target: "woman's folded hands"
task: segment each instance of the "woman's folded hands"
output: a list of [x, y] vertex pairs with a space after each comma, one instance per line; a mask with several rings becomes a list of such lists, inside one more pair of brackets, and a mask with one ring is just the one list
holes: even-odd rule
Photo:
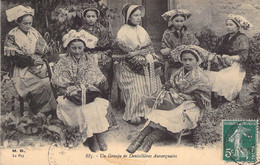
[[39, 59], [34, 60], [34, 65], [36, 66], [45, 64], [44, 63], [44, 62], [41, 58], [37, 58]]
[[166, 82], [162, 87], [162, 89], [167, 90], [165, 91], [169, 91], [169, 90], [172, 86], [170, 82]]
[[162, 55], [165, 59], [169, 59], [170, 57], [170, 56], [172, 49], [168, 48], [163, 48], [165, 49], [161, 49], [160, 51]]
[[150, 50], [146, 49], [140, 49], [142, 50], [138, 50], [130, 52], [129, 53], [130, 58], [131, 57], [136, 56], [144, 56], [148, 54], [149, 54]]
[[194, 99], [190, 96], [190, 95], [182, 93], [178, 93], [180, 94], [178, 95], [186, 101], [189, 101]]

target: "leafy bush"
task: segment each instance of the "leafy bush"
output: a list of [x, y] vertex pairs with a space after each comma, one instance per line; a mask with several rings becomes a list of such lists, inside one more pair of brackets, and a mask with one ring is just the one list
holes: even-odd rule
[[68, 32], [69, 30], [74, 29], [78, 30], [84, 23], [84, 18], [83, 20], [82, 14], [83, 10], [87, 8], [89, 3], [95, 3], [101, 14], [98, 20], [104, 27], [109, 29], [109, 22], [107, 18], [108, 16], [108, 9], [104, 4], [98, 3], [101, 0], [69, 0], [62, 2], [53, 0], [51, 1], [38, 1], [39, 4], [37, 5], [38, 9], [35, 16], [40, 19], [35, 21], [35, 25], [38, 31], [43, 35], [47, 42], [50, 48], [50, 52], [53, 54], [60, 53], [64, 52], [62, 48], [62, 36]]
[[[209, 26], [205, 26], [201, 28], [201, 32], [199, 34], [195, 34], [200, 43], [200, 45], [199, 46], [210, 52], [216, 52], [217, 45], [219, 38], [215, 31], [213, 31]], [[203, 69], [207, 69], [208, 65], [208, 63], [209, 62], [205, 61], [201, 64], [201, 66]]]
[[[97, 8], [99, 9], [101, 14], [98, 20], [104, 27], [111, 31], [108, 17], [112, 19], [114, 11], [103, 4], [98, 0], [45, 0], [29, 1], [23, 0], [19, 1], [15, 0], [6, 1], [8, 0], [3, 0], [4, 7], [2, 11], [13, 7], [19, 5], [30, 6], [35, 9], [35, 17], [33, 26], [42, 34], [46, 41], [49, 47], [49, 57], [46, 58], [51, 61], [55, 61], [59, 58], [58, 54], [65, 52], [62, 45], [62, 38], [65, 33], [72, 29], [78, 30], [84, 23], [84, 19], [83, 19], [81, 14], [84, 9], [87, 8], [88, 3], [93, 3], [97, 4]], [[14, 21], [10, 23], [6, 21], [6, 16], [4, 12], [2, 12], [2, 17], [1, 21], [2, 25], [2, 42], [5, 35], [13, 28], [18, 25]], [[8, 69], [3, 62], [2, 68]], [[1, 57], [4, 62], [5, 59]], [[3, 41], [2, 44], [3, 47]]]
[[4, 114], [13, 110], [14, 102], [15, 104], [15, 98], [18, 98], [18, 95], [14, 87], [14, 85], [12, 80], [9, 76], [9, 73], [7, 72], [1, 71], [1, 104], [1, 114]]
[[245, 66], [246, 66], [246, 70], [247, 74], [246, 78], [246, 82], [250, 82], [252, 77], [252, 76], [256, 75], [260, 75], [260, 33], [256, 33], [250, 40], [250, 43], [249, 56]]
[[260, 75], [256, 75], [252, 77], [252, 82], [249, 87], [250, 95], [253, 96], [254, 101], [253, 110], [255, 112], [259, 114], [260, 114]]
[[221, 141], [222, 137], [222, 120], [226, 118], [228, 114], [233, 113], [240, 105], [235, 102], [229, 102], [231, 103], [226, 103], [215, 109], [211, 109], [211, 108], [204, 111], [203, 112], [203, 116], [197, 127], [198, 128], [195, 128], [193, 136], [195, 144], [200, 147], [202, 146], [202, 147], [206, 145], [211, 145], [215, 143], [216, 142]]
[[216, 33], [216, 32], [212, 30], [209, 26], [205, 26], [201, 28], [201, 31], [198, 35], [197, 33], [196, 36], [200, 43], [200, 47], [201, 47], [211, 52], [216, 52], [217, 45], [219, 38], [219, 37]]
[[[21, 139], [18, 137], [22, 137], [22, 135], [32, 136], [33, 135], [40, 135], [43, 137], [47, 137], [51, 140], [53, 141], [58, 140], [65, 140], [65, 136], [62, 130], [63, 126], [62, 122], [56, 119], [57, 120], [51, 120], [51, 115], [47, 117], [44, 114], [40, 113], [36, 115], [30, 115], [27, 110], [23, 115], [22, 117], [18, 117], [13, 113], [15, 112], [10, 112], [6, 114], [5, 119], [1, 124], [2, 131], [1, 138], [2, 142], [3, 142]], [[19, 141], [18, 144], [16, 145], [19, 145]]]
[[6, 147], [10, 147], [11, 142], [15, 142], [16, 146], [17, 146], [21, 145], [23, 140], [25, 140], [20, 137], [36, 136], [40, 137], [44, 140], [48, 142], [53, 142], [58, 143], [67, 147], [74, 147], [78, 145], [81, 141], [81, 135], [79, 132], [78, 128], [71, 128], [63, 124], [63, 122], [58, 119], [53, 118], [50, 114], [47, 118], [44, 114], [40, 113], [36, 115], [32, 115], [25, 111], [22, 117], [18, 117], [12, 112], [7, 113], [1, 122], [1, 127], [2, 131], [1, 138], [2, 145]]

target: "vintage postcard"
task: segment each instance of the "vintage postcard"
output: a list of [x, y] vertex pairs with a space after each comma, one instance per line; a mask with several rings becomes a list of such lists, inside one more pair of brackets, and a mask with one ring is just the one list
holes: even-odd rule
[[239, 165], [246, 164], [255, 165], [260, 163], [260, 49], [260, 0], [254, 0], [52, 0], [1, 0], [1, 68], [0, 165], [18, 165], [22, 164], [35, 165], [79, 165], [83, 164], [98, 165], [152, 165], [157, 164], [170, 165], [174, 164], [195, 165]]

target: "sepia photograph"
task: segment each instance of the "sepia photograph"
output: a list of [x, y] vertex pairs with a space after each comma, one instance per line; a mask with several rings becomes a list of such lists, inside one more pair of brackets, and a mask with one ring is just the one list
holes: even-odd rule
[[255, 0], [1, 0], [1, 56], [0, 161], [0, 165], [80, 165], [84, 164], [93, 165], [207, 165], [253, 165], [260, 164], [260, 25], [260, 0]]

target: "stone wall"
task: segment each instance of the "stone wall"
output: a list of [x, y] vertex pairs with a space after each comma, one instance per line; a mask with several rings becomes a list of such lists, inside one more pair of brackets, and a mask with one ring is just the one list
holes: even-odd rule
[[193, 15], [187, 22], [187, 26], [196, 32], [199, 32], [202, 26], [208, 25], [220, 35], [226, 34], [225, 23], [228, 14], [237, 14], [241, 15], [245, 17], [253, 24], [253, 28], [246, 32], [242, 30], [240, 31], [246, 33], [249, 37], [260, 31], [260, 20], [259, 22], [260, 14], [260, 0], [176, 0], [177, 8], [183, 8], [191, 11]]

